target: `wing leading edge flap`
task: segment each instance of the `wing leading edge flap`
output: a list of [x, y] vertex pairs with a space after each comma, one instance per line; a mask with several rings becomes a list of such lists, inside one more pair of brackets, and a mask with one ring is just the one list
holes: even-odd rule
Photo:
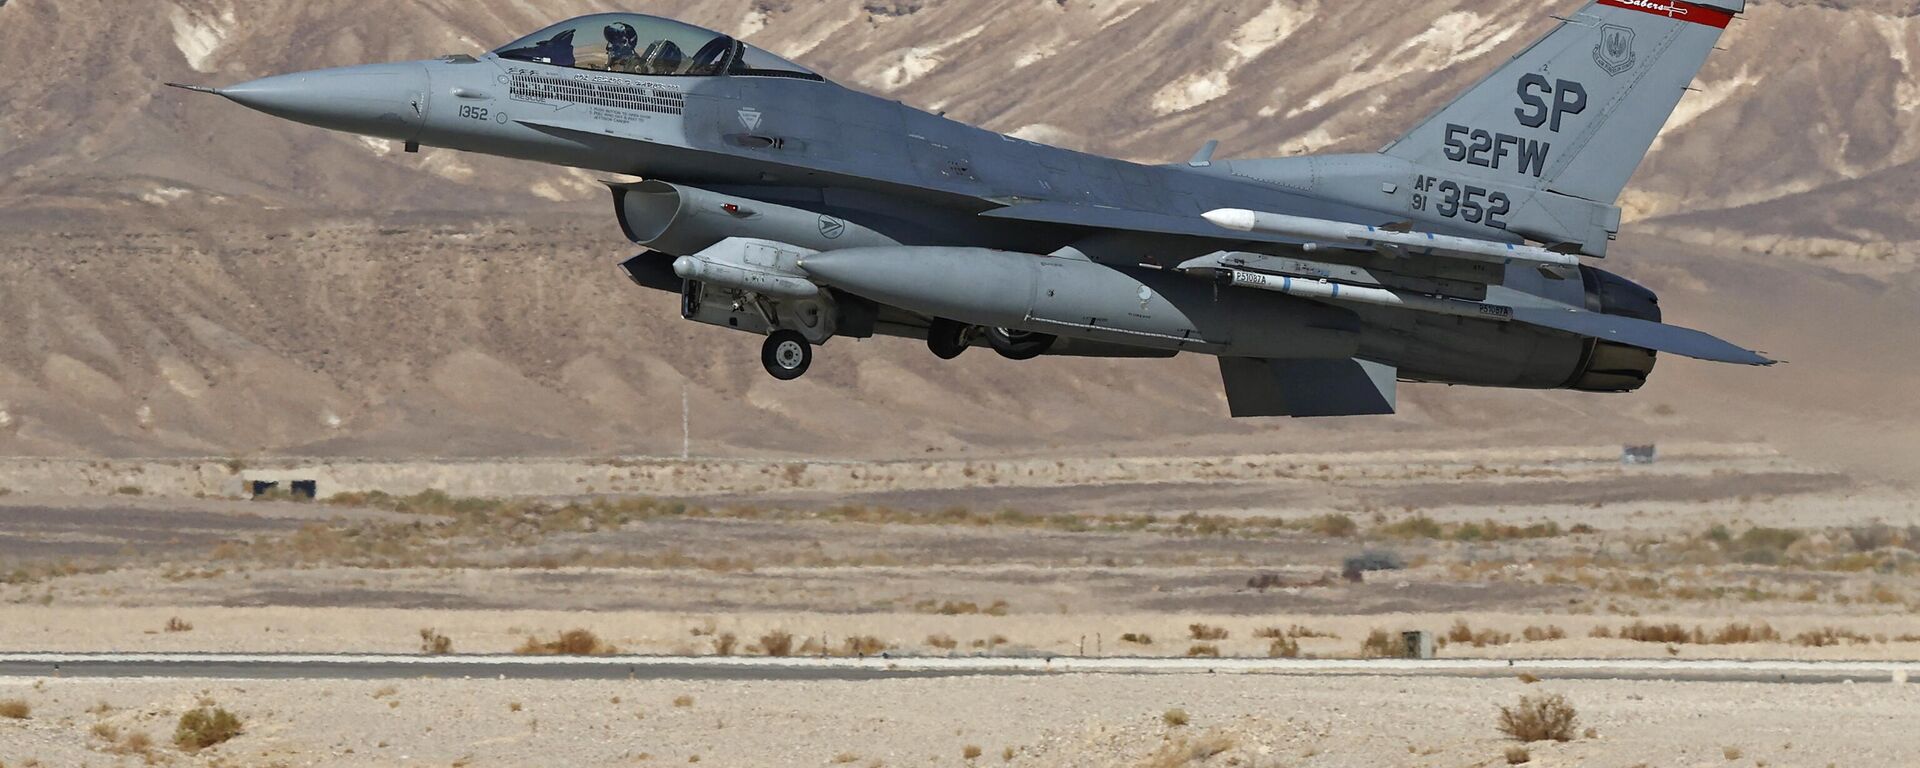
[[1237, 358], [1220, 358], [1220, 365], [1232, 416], [1236, 418], [1273, 417], [1285, 416], [1298, 418], [1379, 415], [1391, 415], [1397, 411], [1397, 368], [1356, 359], [1334, 360], [1292, 360]]

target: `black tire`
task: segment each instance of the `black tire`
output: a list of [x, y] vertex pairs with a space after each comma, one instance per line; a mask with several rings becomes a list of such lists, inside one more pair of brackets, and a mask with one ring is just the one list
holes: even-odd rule
[[1009, 360], [1020, 361], [1032, 360], [1045, 354], [1057, 342], [1057, 337], [1053, 335], [1000, 328], [988, 329], [987, 336], [990, 345], [1001, 355]]
[[782, 330], [771, 333], [763, 345], [762, 362], [768, 373], [778, 380], [790, 381], [803, 377], [810, 367], [813, 358], [812, 345], [798, 332], [791, 330]]
[[930, 351], [937, 357], [943, 360], [953, 360], [965, 352], [971, 345], [974, 329], [969, 325], [955, 321], [935, 318], [930, 326], [927, 340]]

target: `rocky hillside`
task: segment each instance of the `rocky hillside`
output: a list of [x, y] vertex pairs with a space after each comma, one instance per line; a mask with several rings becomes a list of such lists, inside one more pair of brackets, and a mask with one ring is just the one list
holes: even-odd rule
[[[1874, 329], [1912, 323], [1920, 91], [1909, 52], [1920, 43], [1920, 4], [1878, 0], [1758, 1], [1707, 69], [1628, 194], [1637, 232], [1619, 266], [1674, 296], [1675, 315], [1809, 363], [1756, 383], [1741, 374], [1672, 361], [1641, 398], [1414, 389], [1407, 418], [1329, 425], [1229, 423], [1211, 362], [1008, 364], [974, 355], [947, 369], [908, 343], [835, 343], [808, 382], [778, 387], [757, 370], [752, 340], [678, 323], [670, 303], [629, 286], [611, 270], [624, 248], [591, 176], [445, 152], [402, 155], [391, 146], [282, 123], [220, 102], [158, 87], [163, 80], [224, 84], [294, 70], [484, 50], [557, 19], [608, 7], [580, 0], [398, 2], [379, 11], [341, 0], [13, 0], [0, 5], [0, 67], [9, 81], [0, 119], [0, 315], [0, 452], [75, 454], [295, 452], [397, 454], [587, 453], [678, 449], [681, 389], [691, 390], [696, 428], [717, 450], [868, 452], [988, 445], [1042, 449], [1224, 439], [1251, 444], [1448, 440], [1495, 423], [1514, 439], [1617, 439], [1714, 429], [1728, 436], [1852, 443], [1796, 424], [1872, 423], [1885, 379], [1914, 375], [1901, 344]], [[1575, 1], [1443, 0], [1427, 3], [1236, 0], [867, 0], [653, 0], [625, 5], [737, 33], [852, 85], [1028, 138], [1146, 161], [1182, 159], [1210, 137], [1238, 157], [1368, 149], [1388, 141], [1549, 27]], [[1818, 326], [1829, 313], [1808, 308], [1809, 327], [1778, 328], [1781, 313], [1728, 292], [1806, 297], [1865, 309], [1837, 341]], [[1551, 415], [1572, 411], [1596, 431], [1568, 437]], [[1846, 374], [1847, 363], [1877, 350], [1881, 371]], [[1805, 391], [1854, 392], [1846, 401], [1806, 402]], [[1728, 409], [1773, 421], [1714, 420]]]

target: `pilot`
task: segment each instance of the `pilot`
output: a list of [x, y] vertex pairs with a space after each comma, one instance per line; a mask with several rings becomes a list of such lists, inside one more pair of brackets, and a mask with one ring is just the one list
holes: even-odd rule
[[631, 73], [641, 73], [642, 63], [638, 50], [639, 34], [634, 27], [626, 23], [615, 23], [604, 28], [604, 36], [607, 42], [608, 71]]

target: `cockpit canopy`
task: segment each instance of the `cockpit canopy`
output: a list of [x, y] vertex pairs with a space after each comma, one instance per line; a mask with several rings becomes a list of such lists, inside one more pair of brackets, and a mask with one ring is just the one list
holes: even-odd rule
[[669, 19], [638, 14], [612, 13], [580, 17], [548, 28], [494, 51], [499, 58], [587, 70], [659, 76], [763, 76], [823, 80], [818, 74], [775, 55], [722, 34]]

